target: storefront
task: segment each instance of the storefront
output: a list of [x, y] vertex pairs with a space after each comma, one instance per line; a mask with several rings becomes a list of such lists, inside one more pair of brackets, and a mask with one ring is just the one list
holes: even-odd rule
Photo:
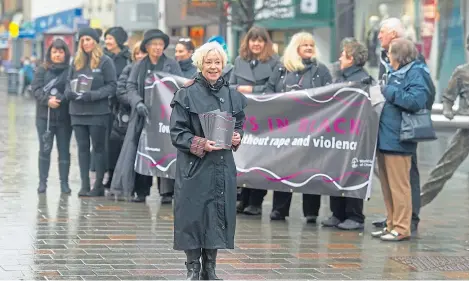
[[[328, 63], [335, 59], [335, 54], [334, 15], [334, 1], [304, 0], [283, 0], [279, 1], [263, 0], [256, 0], [254, 9], [257, 14], [255, 25], [265, 27], [269, 32], [273, 41], [278, 47], [279, 54], [282, 54], [290, 39], [296, 32], [305, 31], [313, 33], [320, 58], [324, 63]], [[234, 28], [234, 46], [238, 46], [244, 32], [242, 30]]]
[[81, 8], [73, 9], [64, 11], [54, 14], [39, 17], [34, 20], [34, 29], [36, 34], [35, 49], [36, 54], [41, 58], [44, 54], [44, 33], [52, 29], [59, 27], [65, 27], [76, 31], [80, 24], [83, 20], [83, 12]]

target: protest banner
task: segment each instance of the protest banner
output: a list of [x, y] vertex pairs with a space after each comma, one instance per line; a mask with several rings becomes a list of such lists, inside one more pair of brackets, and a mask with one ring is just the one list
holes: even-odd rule
[[[257, 95], [245, 95], [248, 99], [242, 144], [234, 155], [238, 173], [238, 186], [253, 188], [359, 198], [368, 198], [370, 195], [379, 122], [379, 110], [375, 110], [367, 86], [358, 84], [342, 83], [318, 88], [285, 93]], [[135, 167], [138, 173], [162, 177], [175, 178], [176, 149], [172, 146], [169, 134], [170, 102], [172, 95], [171, 89], [160, 83], [153, 92], [151, 108], [151, 119], [141, 136]], [[172, 80], [171, 85], [177, 83]]]

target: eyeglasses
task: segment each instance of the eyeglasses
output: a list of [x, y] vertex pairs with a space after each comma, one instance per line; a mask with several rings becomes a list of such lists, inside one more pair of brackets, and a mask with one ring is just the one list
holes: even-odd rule
[[188, 42], [192, 41], [191, 38], [181, 38], [180, 37], [179, 42]]

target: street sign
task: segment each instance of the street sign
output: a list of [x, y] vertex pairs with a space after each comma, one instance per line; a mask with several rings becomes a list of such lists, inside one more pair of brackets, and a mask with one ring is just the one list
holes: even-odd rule
[[9, 31], [10, 37], [15, 38], [17, 38], [19, 35], [19, 30], [20, 28], [18, 24], [14, 22], [11, 22], [9, 25]]

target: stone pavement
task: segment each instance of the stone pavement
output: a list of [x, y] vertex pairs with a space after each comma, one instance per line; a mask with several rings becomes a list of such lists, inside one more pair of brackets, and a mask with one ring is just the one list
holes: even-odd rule
[[[33, 101], [22, 97], [8, 96], [3, 92], [0, 97], [0, 280], [146, 280], [185, 279], [184, 254], [172, 250], [172, 206], [160, 206], [156, 189], [146, 204], [116, 202], [104, 199], [79, 199], [76, 194], [79, 187], [76, 147], [73, 143], [71, 186], [74, 194], [61, 197], [54, 152], [47, 195], [37, 195], [37, 155], [38, 145], [34, 122], [35, 107]], [[423, 209], [420, 231], [412, 240], [399, 243], [385, 243], [370, 238], [371, 222], [384, 212], [379, 184], [376, 184], [372, 200], [366, 203], [366, 227], [364, 232], [345, 232], [306, 224], [301, 217], [300, 196], [295, 194], [291, 218], [285, 222], [270, 222], [268, 217], [271, 206], [271, 194], [267, 197], [262, 218], [239, 216], [236, 237], [236, 249], [221, 251], [217, 267], [219, 275], [226, 279], [318, 279], [361, 280], [370, 279], [469, 279], [469, 225], [467, 219], [469, 197], [467, 173], [463, 171], [450, 181], [446, 190], [430, 205]], [[423, 146], [420, 151], [425, 163], [435, 163], [444, 148], [447, 135], [443, 135], [438, 143]], [[329, 216], [327, 198], [323, 197], [322, 218]], [[428, 167], [423, 166], [421, 171], [423, 180], [427, 177]]]

